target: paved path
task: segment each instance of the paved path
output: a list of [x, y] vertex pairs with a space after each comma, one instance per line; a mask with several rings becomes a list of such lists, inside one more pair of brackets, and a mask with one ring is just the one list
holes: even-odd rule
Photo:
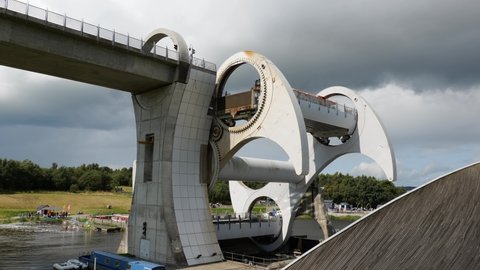
[[255, 269], [254, 267], [250, 268], [247, 267], [249, 266], [241, 263], [229, 261], [225, 261], [223, 262], [215, 263], [189, 267], [185, 268], [181, 268], [181, 269], [190, 270], [221, 270], [226, 269], [224, 270], [243, 269]]

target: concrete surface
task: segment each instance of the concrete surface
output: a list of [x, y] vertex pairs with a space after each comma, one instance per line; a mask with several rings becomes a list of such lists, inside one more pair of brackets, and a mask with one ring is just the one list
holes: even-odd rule
[[249, 268], [249, 266], [238, 262], [229, 261], [225, 261], [223, 262], [214, 263], [208, 264], [195, 266], [183, 268], [179, 268], [179, 269], [192, 270], [215, 270], [244, 269], [256, 269], [255, 267], [251, 267]]
[[316, 247], [285, 268], [290, 270], [297, 269], [448, 269], [478, 269], [480, 262], [480, 162], [444, 176], [400, 197], [371, 214], [366, 216]]
[[47, 24], [43, 21], [32, 18], [26, 20], [24, 15], [8, 11], [0, 14], [0, 65], [31, 71], [120, 90], [136, 93], [140, 93], [168, 85], [174, 81], [178, 63], [169, 59], [162, 59], [153, 57], [140, 51], [136, 52], [121, 46], [113, 46], [111, 41], [103, 40], [86, 34], [82, 35], [77, 31], [51, 24]]

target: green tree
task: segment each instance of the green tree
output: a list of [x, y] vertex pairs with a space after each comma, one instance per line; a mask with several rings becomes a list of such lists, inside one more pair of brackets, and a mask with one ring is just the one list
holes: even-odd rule
[[217, 181], [209, 194], [209, 201], [212, 203], [216, 203], [218, 202], [224, 204], [231, 204], [230, 196], [229, 191], [229, 186], [227, 181]]
[[319, 184], [323, 187], [324, 195], [326, 199], [331, 199], [336, 203], [346, 202], [356, 207], [376, 207], [377, 205], [385, 203], [405, 192], [405, 188], [395, 187], [392, 182], [385, 180], [377, 180], [376, 178], [367, 176], [361, 176], [355, 177], [348, 175], [344, 175], [340, 173], [336, 173], [332, 175], [326, 174], [319, 175], [318, 180]]
[[71, 190], [76, 191], [85, 189], [92, 190], [110, 190], [112, 187], [112, 181], [116, 185], [127, 185], [131, 183], [131, 178], [132, 168], [123, 168], [114, 170], [105, 166], [102, 167], [95, 163], [86, 165], [85, 163], [78, 167], [67, 167], [63, 166], [59, 167], [58, 163], [52, 163], [51, 168], [43, 168], [29, 160], [18, 161], [5, 159], [0, 159], [0, 191], [7, 191], [49, 190], [59, 190], [66, 191]]
[[114, 170], [111, 174], [112, 178], [112, 186], [131, 186], [132, 176], [132, 168], [120, 168], [122, 169], [118, 169]]
[[15, 188], [15, 174], [18, 169], [17, 168], [17, 162], [16, 162], [12, 160], [2, 159], [0, 163], [0, 181], [1, 189], [6, 190], [14, 190]]
[[51, 166], [53, 167], [49, 169], [49, 173], [53, 183], [55, 187], [55, 190], [66, 191], [70, 190], [71, 186], [72, 185], [77, 183], [78, 179], [75, 174], [73, 168], [70, 168], [63, 166], [59, 168], [54, 166]]
[[110, 175], [109, 175], [104, 172], [100, 170], [87, 170], [79, 179], [78, 184], [80, 188], [80, 189], [85, 190], [94, 191], [107, 190], [111, 190], [111, 179]]

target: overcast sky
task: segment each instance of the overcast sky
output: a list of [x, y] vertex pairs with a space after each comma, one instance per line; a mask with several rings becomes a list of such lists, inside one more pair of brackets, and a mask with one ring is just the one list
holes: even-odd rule
[[[196, 50], [196, 55], [219, 65], [232, 54], [244, 50], [254, 50], [268, 57], [278, 66], [293, 87], [316, 93], [329, 86], [342, 85], [356, 90], [369, 102], [383, 122], [392, 141], [397, 158], [398, 178], [397, 185], [418, 185], [452, 170], [480, 160], [480, 125], [478, 121], [480, 110], [480, 1], [457, 1], [431, 0], [409, 1], [358, 0], [348, 1], [261, 1], [257, 0], [225, 1], [182, 1], [70, 0], [66, 1], [44, 0], [29, 0], [31, 4], [137, 37], [144, 37], [155, 28], [164, 27], [179, 32]], [[130, 94], [122, 92], [8, 68], [0, 66], [0, 158], [29, 159], [48, 168], [53, 161], [69, 167], [92, 162], [115, 167], [130, 166], [136, 155], [135, 126]], [[382, 177], [382, 172], [371, 160], [355, 155], [338, 160], [328, 168], [327, 172], [339, 171], [356, 175], [365, 174]]]

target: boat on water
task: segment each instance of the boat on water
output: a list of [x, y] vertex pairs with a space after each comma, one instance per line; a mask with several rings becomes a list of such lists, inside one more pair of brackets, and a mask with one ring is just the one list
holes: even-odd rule
[[79, 257], [79, 261], [87, 265], [88, 265], [88, 269], [107, 270], [164, 270], [165, 266], [160, 264], [144, 261], [134, 257], [130, 257], [103, 251], [92, 251], [91, 254], [82, 256]]
[[71, 259], [67, 261], [62, 263], [56, 263], [53, 265], [53, 269], [56, 270], [80, 270], [87, 269], [88, 265], [87, 264], [76, 259]]

